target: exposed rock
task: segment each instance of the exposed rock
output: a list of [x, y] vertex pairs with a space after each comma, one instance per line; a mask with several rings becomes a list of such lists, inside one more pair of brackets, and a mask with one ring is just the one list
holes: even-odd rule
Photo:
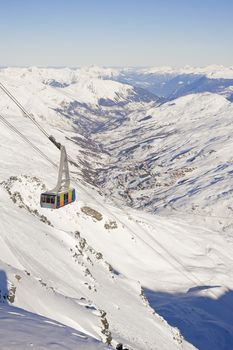
[[109, 221], [105, 223], [104, 227], [106, 227], [104, 228], [108, 230], [111, 229], [116, 229], [118, 227], [116, 221], [110, 220]]
[[93, 218], [98, 221], [101, 221], [103, 218], [102, 214], [97, 211], [96, 210], [91, 208], [87, 206], [84, 207], [83, 208], [82, 206], [81, 211], [87, 215], [92, 217]]

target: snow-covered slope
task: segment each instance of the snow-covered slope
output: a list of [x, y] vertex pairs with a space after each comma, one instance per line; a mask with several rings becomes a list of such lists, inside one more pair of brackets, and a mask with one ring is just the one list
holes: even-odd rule
[[[121, 341], [136, 349], [144, 349], [145, 345], [150, 349], [159, 348], [191, 348], [182, 338], [178, 330], [172, 328], [150, 308], [142, 294], [141, 284], [136, 280], [111, 268], [105, 256], [115, 250], [116, 265], [125, 243], [122, 239], [116, 246], [113, 237], [119, 235], [126, 238], [129, 243], [127, 250], [131, 250], [134, 244], [131, 231], [124, 228], [124, 224], [119, 221], [113, 209], [106, 208], [102, 199], [88, 187], [77, 186], [78, 202], [58, 211], [46, 210], [39, 208], [39, 196], [45, 185], [49, 188], [56, 182], [57, 170], [9, 128], [5, 124], [1, 124], [0, 132], [1, 140], [1, 211], [0, 215], [1, 229], [1, 269], [6, 276], [5, 281], [1, 279], [1, 290], [6, 289], [2, 297], [3, 302], [6, 296], [13, 305], [34, 313], [50, 318], [98, 339], [114, 344]], [[57, 163], [59, 153], [28, 119], [10, 109], [6, 102], [4, 117], [11, 123], [52, 160]], [[65, 137], [70, 138], [73, 131], [68, 129], [69, 124], [64, 124], [63, 133], [56, 131], [63, 143]], [[76, 144], [67, 140], [67, 148], [75, 159]], [[123, 220], [130, 228], [130, 221], [126, 216]], [[75, 174], [77, 168], [73, 165], [70, 170]], [[93, 238], [94, 247], [88, 242], [89, 238]], [[62, 122], [61, 120], [56, 127], [60, 128]], [[41, 124], [47, 124], [39, 118]]]
[[232, 125], [233, 105], [222, 96], [207, 93], [186, 96], [154, 108], [146, 110], [142, 113], [132, 113], [130, 117], [117, 131], [112, 132], [107, 139], [106, 134], [97, 136], [106, 144], [106, 148], [111, 154], [111, 160], [103, 173], [101, 180], [106, 184], [105, 188], [119, 196], [126, 196], [126, 190], [130, 192], [128, 201], [131, 206], [138, 207], [143, 206], [154, 210], [171, 205], [175, 207], [185, 207], [186, 211], [196, 210], [200, 213], [204, 208], [209, 213], [214, 212], [215, 214], [221, 210], [221, 214], [227, 214], [230, 218], [232, 156], [230, 150], [232, 146]]
[[0, 311], [0, 322], [1, 326], [0, 330], [1, 342], [0, 342], [2, 350], [16, 349], [18, 350], [35, 349], [39, 349], [43, 350], [52, 349], [62, 350], [66, 349], [71, 350], [75, 349], [86, 350], [108, 349], [108, 347], [78, 331], [54, 321], [18, 308], [9, 306], [5, 304], [1, 304]]
[[[43, 320], [28, 314], [24, 310], [44, 317], [65, 326], [68, 333], [81, 332], [87, 336], [84, 349], [92, 349], [95, 339], [115, 345], [122, 341], [130, 350], [161, 349], [231, 349], [233, 345], [232, 298], [233, 280], [232, 239], [230, 229], [231, 219], [212, 219], [217, 215], [230, 216], [231, 171], [230, 148], [232, 105], [222, 96], [211, 94], [191, 95], [160, 105], [155, 101], [131, 101], [125, 106], [103, 106], [95, 103], [98, 99], [110, 97], [113, 102], [120, 86], [127, 90], [131, 87], [94, 77], [83, 77], [68, 84], [72, 70], [50, 70], [33, 68], [31, 74], [29, 70], [11, 69], [1, 71], [0, 78], [45, 129], [65, 145], [74, 162], [70, 167], [77, 193], [77, 201], [73, 204], [55, 211], [40, 208], [39, 199], [41, 191], [54, 187], [58, 170], [2, 121], [0, 125], [0, 184], [0, 277], [1, 301], [10, 303], [14, 312], [27, 315], [40, 324]], [[59, 152], [29, 119], [19, 113], [6, 96], [0, 93], [1, 114], [54, 162], [58, 162]], [[94, 84], [85, 106], [76, 88], [85, 81], [83, 89], [89, 93], [89, 84]], [[0, 310], [0, 322], [8, 329], [8, 305]], [[67, 348], [74, 349], [80, 345], [80, 340], [69, 336]], [[127, 206], [152, 209], [160, 208], [159, 215], [153, 215]], [[54, 87], [51, 81], [63, 81], [64, 87]], [[48, 348], [53, 348], [53, 340], [46, 340]], [[202, 217], [208, 212], [213, 218]], [[14, 344], [7, 343], [8, 349], [13, 348]], [[61, 333], [58, 344], [64, 339]], [[103, 192], [110, 196], [105, 199]], [[113, 205], [117, 203], [123, 210]]]

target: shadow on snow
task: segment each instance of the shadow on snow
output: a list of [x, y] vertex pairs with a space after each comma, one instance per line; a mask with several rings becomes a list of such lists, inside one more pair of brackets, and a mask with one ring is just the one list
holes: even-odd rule
[[[233, 350], [233, 291], [230, 290], [220, 297], [216, 299], [203, 295], [204, 290], [209, 290], [220, 286], [200, 286], [198, 287], [191, 288], [185, 293], [171, 294], [163, 292], [157, 292], [146, 289], [145, 288], [144, 293], [153, 309], [159, 314], [172, 326], [178, 328], [185, 339], [200, 350]], [[202, 295], [198, 295], [201, 291]]]
[[1, 270], [0, 271], [0, 303], [7, 303], [8, 301], [8, 296], [9, 294], [7, 284], [7, 277], [5, 271]]
[[[64, 349], [64, 344], [66, 344], [66, 349], [74, 349], [78, 348], [83, 349], [103, 349], [102, 343], [95, 339], [88, 336], [80, 331], [71, 328], [62, 324], [57, 321], [50, 319], [44, 317], [14, 306], [11, 302], [11, 296], [6, 273], [0, 269], [0, 348], [9, 349], [25, 349], [33, 346], [37, 349], [42, 349], [54, 348], [54, 346], [59, 350]], [[110, 347], [106, 347], [106, 349], [110, 349]]]

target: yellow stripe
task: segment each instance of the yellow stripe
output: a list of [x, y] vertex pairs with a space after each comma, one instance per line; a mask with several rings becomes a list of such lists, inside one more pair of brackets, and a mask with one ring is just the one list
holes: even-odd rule
[[60, 195], [60, 206], [64, 206], [64, 193], [63, 193], [61, 194]]

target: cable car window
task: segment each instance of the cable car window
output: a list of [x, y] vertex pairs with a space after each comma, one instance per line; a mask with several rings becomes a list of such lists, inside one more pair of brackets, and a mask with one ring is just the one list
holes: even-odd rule
[[53, 205], [55, 201], [55, 197], [51, 197], [51, 202]]

